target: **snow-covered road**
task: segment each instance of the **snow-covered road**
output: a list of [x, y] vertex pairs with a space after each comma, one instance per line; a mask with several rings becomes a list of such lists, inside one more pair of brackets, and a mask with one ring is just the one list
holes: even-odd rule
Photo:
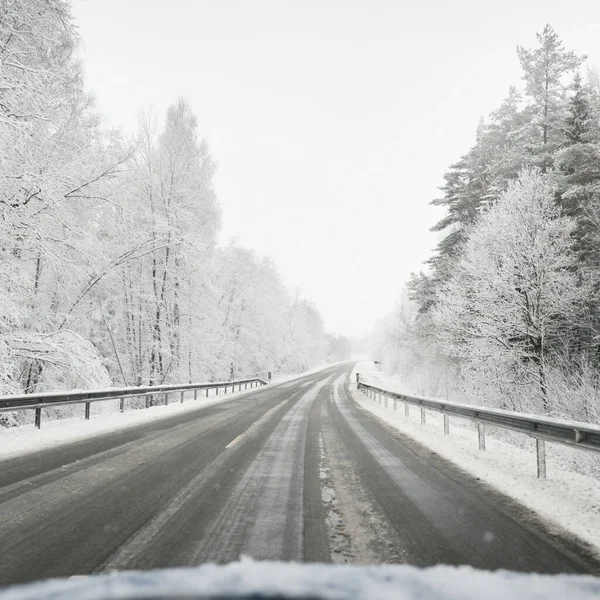
[[353, 402], [348, 389], [352, 365], [337, 365], [287, 383], [263, 388], [230, 400], [152, 422], [0, 462], [0, 584], [124, 569], [145, 569], [233, 561], [243, 554], [258, 559], [356, 563], [469, 564], [483, 568], [547, 572], [598, 572], [597, 566], [579, 555], [572, 543], [551, 537], [528, 522], [514, 505], [506, 506], [489, 489], [428, 450], [387, 428]]

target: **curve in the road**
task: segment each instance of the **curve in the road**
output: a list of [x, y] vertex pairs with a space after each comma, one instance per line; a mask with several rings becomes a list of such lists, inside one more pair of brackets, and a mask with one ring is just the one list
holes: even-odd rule
[[408, 562], [418, 565], [444, 563], [545, 572], [597, 572], [596, 565], [526, 521], [453, 465], [428, 459], [428, 452], [384, 426], [353, 403], [348, 386], [351, 365], [335, 366], [284, 384], [270, 386], [198, 411], [6, 461], [0, 463], [0, 584], [118, 569], [144, 569], [236, 560], [240, 556], [297, 561]]

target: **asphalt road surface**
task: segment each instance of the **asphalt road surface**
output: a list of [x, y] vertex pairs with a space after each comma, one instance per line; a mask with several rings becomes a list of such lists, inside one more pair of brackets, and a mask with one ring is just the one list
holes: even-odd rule
[[237, 560], [242, 555], [260, 559], [352, 563], [469, 564], [479, 568], [543, 572], [599, 572], [574, 542], [548, 534], [516, 506], [435, 455], [387, 427], [353, 403], [350, 390], [351, 365], [339, 365], [286, 383], [261, 388], [217, 405], [199, 407], [197, 411], [0, 462], [0, 585], [57, 577], [127, 569], [148, 569]]

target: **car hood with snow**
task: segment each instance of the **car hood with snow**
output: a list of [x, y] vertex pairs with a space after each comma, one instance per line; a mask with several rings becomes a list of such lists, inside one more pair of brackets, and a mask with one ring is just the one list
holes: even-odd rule
[[0, 600], [47, 600], [59, 598], [69, 600], [117, 600], [174, 598], [221, 599], [249, 599], [258, 600], [262, 598], [332, 600], [418, 600], [546, 599], [572, 599], [583, 600], [600, 598], [600, 579], [592, 576], [527, 574], [504, 571], [488, 572], [466, 567], [438, 566], [422, 569], [406, 565], [355, 566], [347, 565], [305, 564], [243, 560], [225, 565], [206, 564], [195, 568], [179, 568], [144, 572], [132, 571], [51, 580], [7, 588], [0, 590]]

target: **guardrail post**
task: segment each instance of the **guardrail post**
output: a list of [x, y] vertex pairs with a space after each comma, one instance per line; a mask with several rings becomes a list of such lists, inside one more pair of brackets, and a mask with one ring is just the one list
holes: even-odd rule
[[120, 412], [124, 412], [124, 398], [120, 398], [120, 404], [119, 409], [120, 407]]
[[405, 417], [408, 418], [410, 414], [410, 406], [408, 402], [405, 402]]
[[449, 415], [445, 414], [443, 416], [444, 431], [444, 435], [448, 435], [449, 433]]
[[245, 390], [247, 390], [247, 382], [245, 382], [244, 387]]
[[481, 423], [478, 423], [478, 438], [479, 450], [481, 450], [485, 451], [486, 447], [485, 446], [485, 424]]
[[206, 388], [206, 396], [208, 399], [209, 395], [209, 388]]
[[426, 423], [426, 415], [424, 407], [421, 407], [421, 425], [425, 425]]
[[150, 404], [150, 398], [151, 398], [150, 394], [147, 394], [145, 397], [145, 407], [148, 408], [149, 408]]
[[181, 395], [180, 402], [183, 403], [184, 403], [184, 393], [186, 392], [182, 391], [181, 390]]
[[239, 390], [237, 390], [241, 392], [241, 388], [242, 384], [240, 382], [239, 386]]
[[39, 407], [35, 409], [35, 427], [38, 429], [42, 428], [41, 427], [41, 411], [42, 411], [41, 407]]
[[89, 420], [90, 416], [90, 407], [91, 403], [90, 402], [86, 402], [85, 405], [85, 420]]
[[219, 392], [219, 388], [217, 385], [215, 389], [216, 390], [216, 394], [218, 397]]
[[541, 479], [546, 479], [546, 463], [545, 444], [545, 440], [537, 438], [536, 440], [537, 460], [537, 477]]
[[197, 394], [198, 390], [196, 388], [194, 391], [194, 400], [197, 400]]
[[170, 395], [167, 391], [164, 395], [164, 399], [165, 405], [168, 405], [169, 403], [169, 395]]

